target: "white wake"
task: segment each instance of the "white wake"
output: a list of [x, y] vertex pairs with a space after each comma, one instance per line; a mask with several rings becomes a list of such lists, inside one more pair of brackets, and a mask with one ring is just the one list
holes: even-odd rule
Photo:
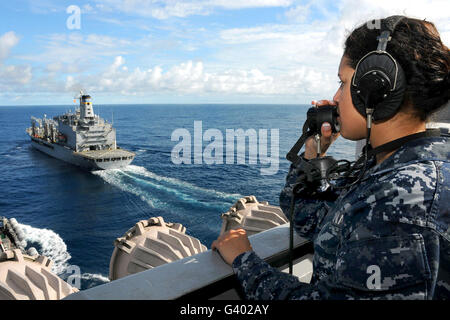
[[[130, 165], [122, 169], [114, 169], [95, 171], [92, 173], [99, 176], [106, 182], [117, 187], [123, 191], [128, 192], [137, 196], [151, 207], [161, 209], [170, 209], [174, 207], [174, 203], [170, 204], [160, 198], [155, 196], [153, 190], [158, 190], [168, 194], [172, 194], [183, 202], [210, 208], [219, 208], [228, 205], [242, 197], [240, 194], [233, 194], [200, 187], [188, 182], [174, 178], [157, 175], [143, 167]], [[205, 196], [212, 199], [207, 202], [204, 200]]]
[[162, 182], [166, 182], [172, 185], [181, 187], [198, 192], [205, 194], [210, 195], [226, 200], [234, 200], [243, 197], [239, 194], [235, 193], [229, 193], [217, 191], [213, 189], [202, 188], [191, 183], [174, 178], [162, 176], [156, 174], [148, 170], [144, 167], [132, 165], [129, 165], [123, 169], [123, 171], [140, 175]]
[[53, 262], [52, 271], [57, 274], [63, 273], [70, 266], [67, 262], [71, 257], [67, 250], [67, 246], [66, 245], [60, 236], [53, 231], [48, 229], [41, 229], [32, 227], [28, 225], [20, 224], [19, 222], [18, 226], [22, 231], [25, 237], [24, 239], [28, 244], [33, 243], [37, 243], [40, 247], [39, 254], [43, 255], [52, 260]]
[[[71, 258], [71, 256], [67, 250], [67, 246], [60, 236], [52, 230], [35, 228], [28, 225], [18, 223], [18, 228], [24, 235], [24, 239], [29, 245], [38, 244], [40, 248], [38, 251], [39, 254], [45, 256], [53, 261], [52, 272], [58, 275], [65, 274], [70, 267], [68, 262]], [[109, 282], [108, 278], [100, 274], [83, 273], [80, 277], [85, 280], [96, 280], [104, 282]]]

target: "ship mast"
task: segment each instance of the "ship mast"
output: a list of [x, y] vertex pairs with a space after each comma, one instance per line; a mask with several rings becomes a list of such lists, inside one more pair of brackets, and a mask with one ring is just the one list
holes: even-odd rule
[[[117, 149], [116, 136], [114, 136], [114, 150], [115, 150]], [[112, 124], [111, 124], [113, 127], [114, 123], [114, 115], [112, 111]]]

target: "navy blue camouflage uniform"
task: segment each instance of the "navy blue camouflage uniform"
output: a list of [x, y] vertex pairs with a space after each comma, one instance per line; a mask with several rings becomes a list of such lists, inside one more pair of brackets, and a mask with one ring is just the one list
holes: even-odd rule
[[[261, 259], [252, 251], [241, 254], [234, 260], [232, 266], [248, 299], [272, 300], [277, 299], [450, 299], [450, 166], [448, 137], [425, 137], [405, 143], [394, 154], [378, 165], [372, 160], [361, 182], [336, 194], [336, 201], [329, 201], [301, 198], [296, 200], [294, 212], [294, 227], [299, 235], [312, 241], [314, 245], [313, 276], [309, 284], [299, 282], [297, 278], [273, 268]], [[293, 186], [299, 174], [299, 169], [292, 164], [280, 197], [280, 205], [285, 214], [289, 214]]]

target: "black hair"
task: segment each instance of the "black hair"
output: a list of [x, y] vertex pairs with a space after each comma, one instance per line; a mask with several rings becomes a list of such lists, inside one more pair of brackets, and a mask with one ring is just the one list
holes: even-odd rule
[[[398, 62], [403, 67], [407, 83], [401, 111], [410, 112], [416, 117], [425, 120], [433, 113], [441, 108], [447, 107], [450, 96], [450, 51], [442, 42], [439, 34], [433, 23], [424, 20], [405, 18], [398, 23], [386, 49]], [[380, 31], [379, 29], [369, 27], [369, 22], [358, 27], [347, 37], [344, 47], [344, 54], [348, 59], [350, 67], [355, 68], [359, 60], [368, 52], [376, 50]]]

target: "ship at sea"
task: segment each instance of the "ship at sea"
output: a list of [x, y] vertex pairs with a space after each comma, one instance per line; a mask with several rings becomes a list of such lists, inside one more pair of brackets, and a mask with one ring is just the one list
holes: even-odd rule
[[26, 131], [31, 139], [32, 146], [38, 150], [47, 154], [53, 157], [89, 170], [115, 169], [124, 167], [131, 163], [135, 157], [135, 153], [119, 148], [116, 143], [116, 131], [111, 124], [94, 113], [91, 96], [80, 91], [80, 95], [76, 98], [80, 101], [79, 108], [73, 112], [69, 112], [49, 119], [45, 116], [41, 119], [31, 117], [31, 127], [27, 128]]

